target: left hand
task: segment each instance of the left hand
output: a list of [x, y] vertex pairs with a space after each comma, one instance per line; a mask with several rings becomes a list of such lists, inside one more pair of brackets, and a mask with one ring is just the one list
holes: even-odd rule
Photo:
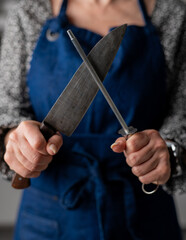
[[170, 164], [170, 156], [165, 141], [161, 137], [157, 130], [146, 130], [144, 131], [135, 133], [134, 135], [130, 136], [128, 140], [123, 137], [118, 138], [115, 142], [111, 147], [113, 151], [119, 153], [124, 152], [126, 159], [127, 164], [132, 168], [133, 174], [137, 176], [142, 183], [147, 184], [153, 183], [162, 185], [166, 183], [170, 176], [171, 171]]

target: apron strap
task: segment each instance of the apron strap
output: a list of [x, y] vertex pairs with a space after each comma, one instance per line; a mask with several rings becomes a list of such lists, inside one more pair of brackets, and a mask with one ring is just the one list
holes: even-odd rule
[[66, 19], [66, 11], [68, 3], [68, 0], [63, 0], [63, 2], [61, 6], [60, 12], [58, 16], [58, 18], [60, 21], [65, 17]]
[[146, 7], [143, 0], [138, 0], [139, 6], [141, 10], [141, 12], [143, 16], [144, 20], [147, 26], [150, 22], [151, 24], [150, 18], [147, 13]]

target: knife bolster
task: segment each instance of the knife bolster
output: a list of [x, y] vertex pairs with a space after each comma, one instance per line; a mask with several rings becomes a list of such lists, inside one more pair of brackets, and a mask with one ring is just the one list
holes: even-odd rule
[[46, 140], [47, 142], [49, 138], [53, 136], [56, 132], [56, 130], [47, 123], [43, 121], [41, 124], [40, 129], [41, 133], [42, 133]]

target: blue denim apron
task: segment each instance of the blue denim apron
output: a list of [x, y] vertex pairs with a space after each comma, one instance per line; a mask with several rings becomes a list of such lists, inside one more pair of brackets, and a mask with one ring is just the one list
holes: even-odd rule
[[[162, 240], [168, 239], [170, 240], [181, 239], [172, 198], [161, 189], [154, 195], [148, 196], [141, 191], [141, 184], [131, 172], [125, 161], [124, 155], [111, 152], [110, 146], [118, 136], [117, 132], [120, 128], [119, 124], [101, 93], [99, 92], [79, 126], [71, 137], [64, 136], [64, 144], [60, 151], [46, 170], [37, 178], [31, 181], [32, 187], [24, 191], [18, 218], [15, 235], [16, 240], [46, 239], [77, 240], [131, 240]], [[166, 92], [164, 55], [156, 32], [146, 12], [143, 2], [139, 0], [139, 4], [146, 23], [144, 27], [134, 26], [129, 26], [115, 59], [104, 83], [115, 103], [126, 120], [127, 124], [135, 126], [139, 130], [150, 129], [159, 129], [163, 119], [163, 113], [166, 102], [165, 96]], [[78, 28], [70, 24], [66, 15], [67, 0], [64, 0], [58, 17], [48, 20], [44, 26], [34, 52], [27, 83], [30, 91], [30, 97], [37, 121], [42, 121], [57, 98], [81, 63], [81, 60], [70, 40], [66, 32], [69, 28], [74, 32], [85, 52], [88, 53], [95, 44], [100, 40], [101, 36], [90, 31]], [[53, 34], [54, 39], [47, 37], [50, 30]]]

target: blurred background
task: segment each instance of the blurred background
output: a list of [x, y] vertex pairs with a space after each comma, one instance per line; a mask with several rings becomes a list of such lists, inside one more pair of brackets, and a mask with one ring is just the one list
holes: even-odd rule
[[[11, 184], [5, 181], [0, 179], [0, 240], [8, 240], [12, 239], [12, 234], [19, 202], [21, 195], [21, 191], [19, 190], [14, 190], [11, 186]], [[183, 231], [184, 239], [185, 240], [186, 240], [186, 194], [181, 194], [183, 195], [175, 195], [175, 199], [178, 216], [180, 225]], [[4, 24], [6, 20], [6, 18], [7, 12], [9, 7], [7, 6], [14, 4], [14, 3], [19, 0], [0, 0], [0, 51], [1, 49], [1, 39], [3, 32]], [[186, 4], [186, 0], [181, 0], [184, 1]]]

